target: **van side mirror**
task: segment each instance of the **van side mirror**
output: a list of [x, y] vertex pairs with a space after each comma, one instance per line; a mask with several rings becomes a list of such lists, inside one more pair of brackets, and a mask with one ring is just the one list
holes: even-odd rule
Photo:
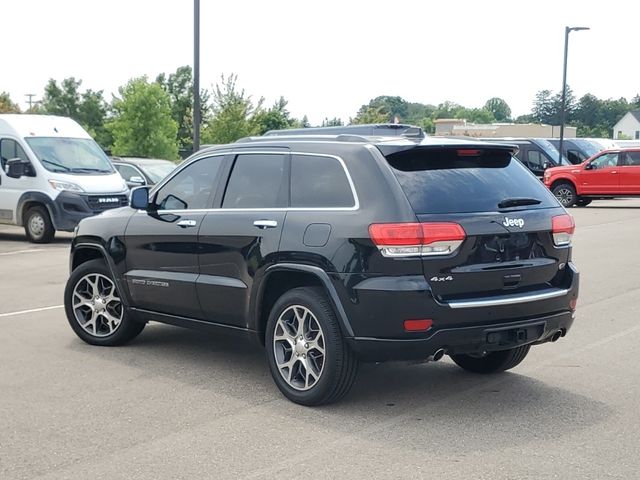
[[28, 162], [25, 161], [19, 158], [14, 158], [7, 161], [6, 168], [6, 173], [8, 177], [17, 179], [27, 174], [27, 168]]
[[135, 188], [131, 191], [130, 200], [130, 206], [135, 209], [140, 210], [148, 210], [149, 206], [149, 187], [145, 186]]
[[549, 168], [549, 166], [550, 166], [548, 161], [545, 161], [542, 166], [542, 169], [545, 170]]

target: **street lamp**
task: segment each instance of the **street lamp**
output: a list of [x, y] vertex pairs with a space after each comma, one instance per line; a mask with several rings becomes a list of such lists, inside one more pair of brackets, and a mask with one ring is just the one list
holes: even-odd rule
[[559, 151], [558, 165], [562, 165], [564, 132], [566, 102], [566, 92], [567, 84], [566, 80], [567, 72], [567, 64], [568, 48], [569, 32], [574, 31], [589, 30], [589, 27], [567, 27], [565, 29], [564, 58], [563, 71], [563, 80], [560, 115], [560, 128]]
[[199, 150], [200, 144], [200, 129], [201, 117], [200, 94], [199, 79], [200, 81], [200, 0], [194, 0], [194, 58], [193, 81], [193, 129], [193, 151], [194, 153]]

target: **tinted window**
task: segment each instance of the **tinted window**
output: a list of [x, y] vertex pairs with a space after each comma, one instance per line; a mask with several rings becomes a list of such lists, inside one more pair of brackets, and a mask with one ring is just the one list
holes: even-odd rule
[[307, 155], [293, 155], [291, 169], [291, 207], [311, 208], [316, 207], [353, 207], [355, 203], [350, 185], [344, 169], [336, 158]]
[[543, 166], [545, 161], [545, 157], [538, 151], [533, 150], [529, 150], [527, 153], [527, 162], [529, 166], [532, 170], [544, 170]]
[[286, 156], [282, 154], [247, 154], [238, 156], [233, 167], [223, 202], [223, 208], [267, 208], [286, 207], [288, 202], [288, 193], [286, 177]]
[[524, 167], [518, 160], [512, 159], [509, 153], [493, 150], [479, 150], [477, 156], [461, 156], [456, 149], [441, 150], [415, 150], [387, 156], [387, 158], [402, 188], [415, 212], [421, 214], [484, 212], [498, 210], [498, 203], [506, 199], [523, 197], [539, 199], [542, 203], [525, 208], [544, 208], [557, 206], [557, 202], [545, 186]]
[[15, 158], [19, 158], [23, 160], [28, 161], [28, 159], [24, 151], [20, 145], [14, 140], [10, 139], [2, 139], [0, 142], [0, 162], [4, 170], [7, 161]]
[[631, 166], [640, 166], [640, 152], [627, 152], [625, 155], [625, 160], [624, 165]]
[[217, 175], [223, 160], [222, 155], [199, 160], [188, 165], [172, 178], [157, 192], [156, 203], [161, 210], [203, 209], [211, 207], [211, 197], [216, 184]]

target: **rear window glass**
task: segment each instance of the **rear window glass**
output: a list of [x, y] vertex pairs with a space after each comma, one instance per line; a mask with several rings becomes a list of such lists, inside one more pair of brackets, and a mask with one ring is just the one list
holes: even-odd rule
[[484, 150], [454, 149], [413, 149], [386, 156], [388, 161], [405, 194], [414, 210], [418, 214], [458, 213], [497, 211], [499, 203], [507, 199], [518, 198], [530, 198], [541, 200], [541, 204], [516, 207], [529, 209], [555, 207], [558, 203], [545, 186], [517, 160], [511, 157], [509, 152], [491, 149]]

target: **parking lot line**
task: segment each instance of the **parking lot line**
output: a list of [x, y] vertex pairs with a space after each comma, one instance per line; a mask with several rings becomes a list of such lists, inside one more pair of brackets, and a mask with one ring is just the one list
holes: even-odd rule
[[2, 317], [6, 317], [25, 314], [38, 312], [50, 310], [63, 308], [65, 306], [63, 305], [57, 305], [55, 306], [51, 306], [32, 309], [12, 312], [6, 313], [0, 313], [0, 318]]
[[34, 249], [26, 249], [0, 253], [0, 256], [4, 256], [16, 254], [29, 253], [48, 251], [55, 250], [61, 250], [64, 248], [36, 248]]

